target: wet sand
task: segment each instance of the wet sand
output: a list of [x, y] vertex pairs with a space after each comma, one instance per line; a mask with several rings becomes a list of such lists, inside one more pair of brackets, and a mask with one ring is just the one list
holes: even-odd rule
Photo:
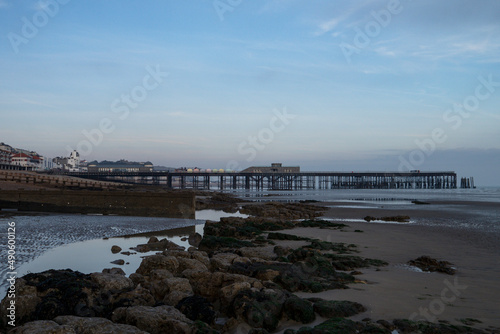
[[[384, 260], [390, 264], [385, 267], [360, 269], [364, 273], [356, 278], [367, 282], [354, 285], [349, 289], [328, 291], [317, 294], [311, 293], [298, 293], [300, 297], [319, 297], [327, 299], [356, 301], [364, 305], [368, 311], [351, 318], [355, 320], [361, 320], [365, 318], [391, 320], [399, 318], [434, 321], [443, 320], [463, 325], [459, 319], [472, 318], [483, 322], [476, 326], [484, 329], [490, 326], [500, 327], [500, 307], [498, 301], [500, 294], [500, 286], [497, 281], [500, 276], [500, 254], [498, 242], [494, 244], [480, 244], [474, 231], [467, 233], [443, 226], [423, 226], [416, 224], [372, 223], [345, 221], [350, 226], [341, 230], [320, 230], [312, 228], [298, 228], [281, 232], [333, 242], [355, 243], [359, 246], [359, 256]], [[324, 214], [328, 218], [359, 219], [367, 215], [383, 216], [408, 213], [413, 218], [419, 219], [452, 218], [449, 212], [437, 210], [431, 206], [415, 208], [415, 212], [400, 212], [395, 209], [375, 208], [340, 208], [338, 202]], [[440, 273], [429, 273], [418, 271], [405, 264], [409, 261], [422, 255], [427, 255], [437, 259], [452, 262], [457, 269], [457, 273], [452, 276]]]

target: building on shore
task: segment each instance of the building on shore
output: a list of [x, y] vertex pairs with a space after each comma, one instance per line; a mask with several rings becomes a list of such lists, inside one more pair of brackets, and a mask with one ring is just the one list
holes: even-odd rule
[[53, 159], [52, 160], [54, 164], [60, 168], [65, 171], [72, 172], [80, 172], [80, 157], [79, 153], [75, 150], [70, 153], [69, 157], [57, 157]]
[[242, 173], [299, 173], [300, 171], [300, 167], [298, 166], [282, 166], [282, 163], [272, 163], [271, 166], [254, 166], [247, 168], [242, 171]]
[[7, 151], [7, 150], [0, 149], [0, 164], [6, 165], [10, 165], [12, 161], [12, 155], [11, 151]]
[[125, 160], [120, 160], [115, 162], [109, 161], [104, 161], [100, 162], [94, 161], [88, 163], [87, 168], [89, 173], [118, 172], [153, 172], [153, 165], [150, 161], [144, 162], [132, 162]]
[[24, 153], [16, 153], [11, 155], [11, 164], [17, 166], [24, 168], [22, 169], [31, 170], [39, 170], [42, 168], [43, 164], [43, 157], [41, 157], [35, 154], [36, 155], [31, 155]]

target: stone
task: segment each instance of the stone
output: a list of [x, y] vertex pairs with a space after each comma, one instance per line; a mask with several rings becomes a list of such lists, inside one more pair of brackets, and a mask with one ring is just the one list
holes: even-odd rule
[[147, 244], [158, 243], [159, 241], [159, 239], [157, 237], [153, 236], [148, 240]]
[[137, 273], [133, 273], [129, 275], [129, 277], [133, 282], [136, 286], [145, 282], [145, 279], [143, 275]]
[[409, 261], [408, 264], [418, 267], [424, 271], [445, 273], [449, 275], [453, 275], [456, 273], [456, 269], [452, 267], [450, 262], [446, 261], [439, 261], [435, 259], [428, 256], [421, 256], [414, 260]]
[[125, 276], [127, 274], [122, 270], [124, 269], [118, 268], [107, 268], [109, 269], [104, 269], [103, 268], [102, 273], [106, 274], [121, 275]]
[[349, 317], [366, 311], [365, 307], [359, 303], [348, 301], [338, 301], [322, 300], [314, 301], [314, 311], [319, 315], [325, 318], [342, 317]]
[[95, 273], [91, 273], [90, 276], [91, 280], [97, 284], [101, 289], [101, 290], [114, 292], [117, 291], [130, 290], [134, 288], [134, 284], [132, 280], [120, 274]]
[[210, 266], [210, 259], [207, 254], [206, 252], [196, 251], [192, 250], [188, 252], [190, 253], [192, 259], [195, 259], [199, 261], [205, 265], [208, 269]]
[[210, 258], [210, 269], [213, 271], [217, 271], [221, 270], [223, 271], [227, 271], [232, 264], [235, 259], [240, 257], [239, 256], [239, 255], [233, 253], [229, 253], [223, 252], [225, 253], [218, 253], [214, 255]]
[[113, 245], [111, 248], [111, 252], [114, 254], [119, 253], [122, 249], [122, 248], [116, 245]]
[[156, 300], [155, 299], [149, 290], [139, 284], [134, 290], [128, 291], [123, 292], [117, 295], [113, 299], [113, 307], [120, 307], [139, 306], [143, 305], [144, 306], [152, 306], [156, 304]]
[[249, 290], [244, 290], [239, 292], [236, 296], [228, 309], [228, 314], [238, 319], [241, 319], [254, 328], [262, 328], [270, 332], [274, 332], [278, 327], [281, 318], [283, 314], [283, 305], [287, 295], [282, 291], [267, 289], [268, 290], [255, 291], [251, 289]]
[[75, 333], [90, 334], [110, 333], [131, 334], [148, 334], [141, 330], [136, 327], [124, 324], [117, 324], [107, 319], [103, 318], [85, 318], [73, 316], [59, 316], [54, 319], [55, 322], [66, 327], [72, 327]]
[[195, 295], [184, 298], [177, 303], [176, 308], [179, 310], [191, 320], [195, 321], [199, 320], [204, 322], [208, 324], [213, 324], [216, 317], [216, 313], [212, 304], [205, 298], [201, 296]]
[[164, 269], [169, 271], [174, 274], [177, 273], [179, 267], [179, 263], [177, 259], [172, 256], [156, 255], [151, 255], [153, 256], [148, 256], [143, 259], [139, 267], [135, 272], [145, 276], [148, 276], [151, 271], [155, 269]]
[[280, 273], [280, 272], [276, 270], [268, 269], [264, 270], [257, 273], [256, 278], [263, 281], [272, 281], [281, 274]]
[[201, 241], [203, 237], [198, 233], [194, 233], [189, 235], [188, 242], [191, 246], [198, 247], [201, 242]]
[[286, 300], [284, 304], [284, 312], [289, 319], [297, 321], [305, 324], [313, 322], [316, 318], [314, 310], [313, 305], [310, 301], [300, 298], [296, 296], [292, 296]]
[[125, 261], [123, 259], [119, 259], [117, 260], [111, 261], [112, 264], [123, 265], [125, 264]]
[[76, 334], [77, 332], [72, 328], [68, 326], [62, 326], [57, 323], [53, 321], [47, 320], [39, 320], [37, 321], [29, 322], [21, 326], [17, 326], [12, 330], [8, 333], [19, 334]]
[[153, 307], [145, 306], [137, 306], [125, 308], [119, 308], [113, 311], [112, 321], [130, 325], [136, 327], [151, 334], [162, 334], [166, 333], [191, 334], [191, 325], [194, 323], [178, 310], [171, 306], [162, 305], [164, 306]]
[[179, 258], [177, 259], [179, 264], [178, 272], [182, 272], [187, 269], [191, 269], [201, 271], [208, 271], [208, 269], [206, 265], [199, 261], [195, 259], [187, 258]]
[[250, 283], [246, 282], [238, 282], [226, 286], [220, 289], [220, 298], [222, 305], [229, 305], [240, 291], [244, 290], [248, 290], [252, 287]]
[[188, 279], [184, 278], [171, 278], [163, 281], [163, 282], [168, 288], [168, 293], [164, 297], [163, 302], [168, 305], [174, 306], [178, 304], [181, 300], [185, 298], [193, 295], [193, 290]]

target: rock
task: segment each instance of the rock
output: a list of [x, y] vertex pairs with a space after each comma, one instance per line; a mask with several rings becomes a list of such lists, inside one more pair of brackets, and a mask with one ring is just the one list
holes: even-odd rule
[[264, 270], [257, 273], [256, 278], [263, 281], [272, 281], [281, 274], [280, 273], [280, 272], [276, 270], [268, 269]]
[[252, 242], [244, 240], [240, 240], [232, 237], [221, 237], [209, 235], [205, 235], [202, 240], [198, 248], [203, 251], [212, 252], [217, 250], [229, 248], [231, 249], [235, 248], [248, 247], [256, 247]]
[[133, 281], [134, 285], [136, 285], [143, 284], [145, 281], [145, 279], [143, 275], [135, 273], [133, 273], [128, 277]]
[[135, 254], [136, 254], [135, 252], [125, 251], [121, 252], [120, 254], [128, 256]]
[[201, 242], [201, 241], [203, 237], [198, 233], [194, 233], [189, 235], [188, 242], [191, 246], [198, 247]]
[[[91, 280], [90, 275], [84, 274], [67, 269], [68, 270], [51, 270], [40, 273], [34, 273], [28, 274], [17, 280], [16, 287], [16, 324], [20, 325], [27, 322], [37, 320], [49, 320], [54, 318], [59, 315], [70, 314], [88, 316], [105, 312], [105, 308], [97, 307], [98, 301], [96, 297], [99, 291], [99, 286]], [[7, 308], [5, 303], [10, 301], [6, 298], [3, 299], [1, 313], [2, 320], [7, 319], [4, 312]], [[116, 276], [124, 278], [120, 274]]]
[[262, 286], [259, 281], [250, 277], [242, 275], [217, 272], [212, 273], [208, 271], [185, 270], [183, 273], [184, 277], [188, 278], [195, 294], [205, 297], [210, 301], [214, 301], [218, 300], [221, 289], [234, 283], [247, 282], [253, 287], [257, 282]]
[[107, 268], [109, 269], [104, 269], [103, 268], [102, 273], [106, 274], [121, 275], [125, 276], [127, 274], [122, 270], [124, 269], [118, 268], [110, 268], [112, 269]]
[[[27, 321], [37, 320], [33, 315], [37, 307], [42, 301], [42, 297], [39, 295], [36, 287], [27, 283], [23, 278], [18, 278], [16, 281], [16, 326]], [[7, 309], [10, 305], [10, 299], [6, 296], [2, 301], [0, 305], [0, 328], [5, 328], [9, 320]]]
[[57, 323], [53, 321], [47, 320], [40, 320], [27, 323], [22, 326], [15, 327], [13, 330], [9, 331], [9, 333], [18, 334], [67, 334], [78, 333], [74, 329], [68, 326], [62, 326]]
[[171, 272], [165, 269], [155, 269], [151, 271], [149, 277], [150, 281], [160, 281], [166, 279], [173, 278], [174, 276]]
[[277, 257], [276, 256], [272, 250], [268, 247], [243, 247], [239, 250], [242, 257], [253, 258], [268, 260], [273, 260]]
[[291, 249], [290, 247], [276, 246], [275, 246], [273, 250], [277, 257], [284, 257], [288, 255], [291, 251]]
[[111, 261], [110, 263], [120, 265], [124, 265], [125, 263], [126, 262], [122, 259], [118, 259], [118, 260]]
[[153, 236], [151, 237], [150, 238], [147, 243], [148, 244], [158, 243], [159, 241], [157, 237]]
[[156, 255], [151, 255], [153, 256], [148, 256], [143, 259], [139, 267], [135, 272], [145, 276], [149, 275], [150, 272], [155, 269], [164, 269], [176, 274], [179, 267], [179, 261], [174, 257], [170, 256]]
[[314, 311], [319, 315], [325, 318], [342, 317], [349, 317], [366, 311], [365, 307], [359, 303], [348, 301], [337, 301], [323, 300], [319, 300], [314, 302]]
[[232, 264], [235, 259], [240, 257], [239, 256], [239, 255], [232, 253], [217, 253], [210, 258], [210, 270], [213, 271], [227, 271]]
[[287, 296], [284, 292], [277, 290], [267, 290], [260, 291], [246, 290], [240, 291], [234, 299], [228, 311], [228, 313], [238, 319], [241, 319], [254, 328], [263, 328], [270, 332], [276, 331], [283, 313], [283, 304], [287, 297]]
[[194, 250], [190, 250], [189, 252], [191, 256], [191, 258], [195, 259], [199, 261], [205, 265], [208, 269], [210, 266], [210, 259], [208, 256], [206, 252], [196, 251]]
[[292, 296], [286, 300], [284, 304], [284, 312], [289, 319], [301, 322], [305, 324], [309, 323], [315, 320], [316, 316], [313, 308], [313, 304], [309, 301], [296, 296]]
[[399, 215], [397, 216], [390, 216], [377, 218], [372, 216], [368, 216], [364, 217], [364, 220], [368, 222], [376, 220], [388, 221], [393, 222], [408, 222], [410, 221], [410, 217], [405, 215]]
[[141, 253], [153, 251], [175, 250], [177, 250], [181, 251], [185, 249], [185, 247], [180, 246], [169, 240], [165, 238], [157, 242], [152, 242], [151, 243], [152, 239], [149, 240], [147, 244], [141, 244], [134, 248], [132, 249], [134, 249]]
[[247, 282], [238, 282], [226, 286], [220, 289], [220, 297], [222, 305], [229, 305], [240, 291], [247, 290], [251, 289], [251, 284]]
[[193, 322], [187, 318], [187, 317], [174, 307], [164, 305], [159, 307], [138, 306], [116, 309], [113, 313], [112, 320], [115, 322], [128, 324], [136, 327], [151, 334], [177, 333], [180, 334], [191, 334], [191, 326]]
[[167, 279], [162, 282], [168, 287], [168, 293], [164, 297], [163, 302], [168, 305], [174, 306], [178, 304], [181, 300], [185, 298], [193, 295], [193, 290], [190, 284], [188, 279], [182, 278], [170, 278], [172, 279]]
[[408, 264], [415, 266], [419, 268], [424, 271], [433, 272], [440, 272], [445, 273], [449, 275], [453, 275], [457, 272], [455, 268], [450, 267], [451, 263], [447, 261], [439, 261], [435, 259], [428, 256], [422, 256], [414, 260], [409, 261]]
[[216, 313], [213, 306], [206, 298], [199, 296], [195, 295], [195, 296], [186, 297], [179, 301], [179, 303], [175, 306], [179, 310], [191, 320], [195, 321], [199, 320], [204, 322], [208, 324], [213, 324], [216, 317]]
[[69, 327], [73, 329], [74, 333], [91, 334], [109, 333], [132, 334], [148, 334], [141, 330], [136, 327], [124, 324], [117, 324], [107, 319], [103, 318], [85, 318], [73, 316], [59, 316], [54, 319], [55, 322], [65, 327]]
[[155, 299], [149, 290], [145, 288], [140, 285], [138, 285], [134, 290], [123, 292], [119, 294], [113, 298], [113, 307], [119, 307], [140, 306], [152, 306], [156, 304], [156, 300]]
[[99, 286], [101, 290], [115, 292], [117, 291], [130, 290], [134, 288], [134, 284], [132, 280], [120, 274], [95, 273], [91, 273], [90, 276], [91, 280]]
[[195, 259], [185, 258], [178, 258], [179, 267], [178, 270], [180, 273], [187, 269], [191, 269], [201, 271], [208, 271], [208, 269], [206, 265], [199, 261]]
[[119, 253], [122, 249], [122, 248], [116, 245], [113, 245], [111, 248], [112, 253], [114, 254]]

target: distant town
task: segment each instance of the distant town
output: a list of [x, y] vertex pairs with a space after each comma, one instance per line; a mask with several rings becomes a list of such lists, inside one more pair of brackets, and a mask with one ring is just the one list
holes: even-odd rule
[[[175, 167], [155, 166], [151, 161], [141, 162], [129, 161], [125, 159], [117, 161], [88, 161], [84, 159], [80, 159], [80, 154], [76, 150], [70, 153], [68, 157], [61, 157], [49, 158], [31, 150], [20, 148], [16, 148], [0, 141], [0, 170], [12, 170], [41, 171], [80, 172], [146, 172], [228, 172], [231, 170], [223, 169], [205, 169], [197, 167]], [[301, 171], [294, 167], [293, 172]]]

